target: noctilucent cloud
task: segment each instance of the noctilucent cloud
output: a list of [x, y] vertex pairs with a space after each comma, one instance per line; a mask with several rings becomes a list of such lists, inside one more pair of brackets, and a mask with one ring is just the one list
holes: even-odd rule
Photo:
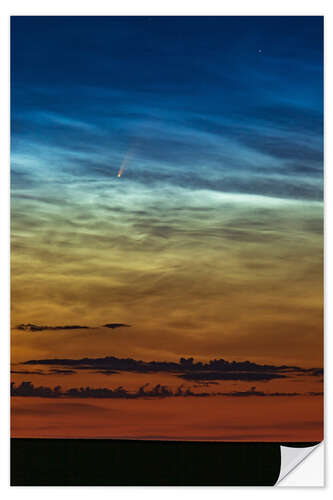
[[18, 188], [37, 185], [41, 188], [52, 179], [58, 185], [70, 183], [76, 192], [80, 192], [79, 182], [84, 185], [92, 181], [119, 189], [116, 177], [120, 166], [126, 161], [126, 182], [137, 189], [142, 185], [157, 190], [162, 183], [164, 187], [259, 195], [282, 198], [320, 200], [322, 195], [322, 17], [158, 18], [148, 17], [116, 18], [54, 17], [46, 18], [14, 17], [12, 21], [12, 80], [13, 184]]
[[[319, 17], [12, 17], [12, 229], [13, 243], [13, 315], [17, 324], [103, 324], [112, 321], [138, 325], [133, 342], [134, 328], [122, 332], [126, 340], [114, 339], [119, 354], [130, 348], [130, 354], [172, 358], [181, 354], [212, 356], [219, 352], [259, 360], [279, 361], [286, 356], [313, 365], [312, 355], [321, 360], [323, 116], [323, 19]], [[53, 345], [41, 344], [42, 352], [67, 349], [55, 339]], [[31, 346], [18, 339], [15, 345], [22, 357]], [[110, 345], [96, 339], [99, 355]], [[76, 337], [78, 353], [84, 355], [84, 342]]]

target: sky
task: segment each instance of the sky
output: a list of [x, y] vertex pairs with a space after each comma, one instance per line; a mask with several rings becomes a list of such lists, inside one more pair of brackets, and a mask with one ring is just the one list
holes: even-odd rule
[[[204, 361], [219, 358], [280, 366], [322, 367], [323, 351], [322, 271], [323, 179], [323, 23], [322, 17], [11, 17], [12, 339], [12, 363], [51, 358], [101, 358], [108, 356], [148, 361], [178, 361], [182, 356]], [[94, 375], [98, 388], [113, 378]], [[16, 328], [21, 324], [43, 326], [38, 330]], [[102, 326], [115, 323], [130, 325], [116, 328]]]

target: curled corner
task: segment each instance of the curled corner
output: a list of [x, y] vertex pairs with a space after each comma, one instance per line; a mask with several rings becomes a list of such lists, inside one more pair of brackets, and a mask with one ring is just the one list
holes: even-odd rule
[[318, 446], [324, 442], [310, 442], [308, 443], [281, 443], [280, 449], [281, 455], [281, 461], [280, 474], [276, 483], [277, 486], [285, 477], [302, 463]]

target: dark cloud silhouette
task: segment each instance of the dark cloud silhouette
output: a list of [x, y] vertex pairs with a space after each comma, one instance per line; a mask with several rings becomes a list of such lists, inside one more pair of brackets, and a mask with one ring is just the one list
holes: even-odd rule
[[112, 356], [108, 356], [101, 358], [82, 358], [78, 359], [68, 358], [56, 358], [33, 360], [29, 360], [22, 363], [24, 365], [44, 365], [69, 366], [79, 368], [95, 368], [108, 370], [127, 371], [135, 371], [144, 373], [151, 372], [194, 373], [217, 372], [238, 372], [273, 373], [287, 373], [291, 372], [308, 373], [312, 373], [323, 369], [319, 368], [302, 368], [297, 366], [258, 364], [254, 362], [246, 361], [229, 361], [222, 359], [214, 359], [207, 362], [195, 361], [192, 357], [188, 358], [181, 357], [178, 362], [166, 361], [147, 361], [137, 360], [130, 358], [119, 358]]
[[248, 397], [252, 396], [267, 397], [283, 397], [306, 396], [319, 396], [323, 394], [322, 392], [301, 393], [285, 393], [279, 392], [271, 393], [267, 393], [260, 391], [256, 391], [254, 386], [250, 391], [216, 392], [193, 392], [191, 387], [185, 387], [181, 384], [175, 391], [165, 385], [157, 384], [148, 390], [149, 383], [144, 384], [137, 391], [132, 392], [121, 386], [114, 389], [108, 388], [91, 388], [89, 387], [73, 388], [63, 391], [60, 385], [53, 388], [45, 386], [36, 387], [29, 381], [23, 381], [18, 387], [13, 382], [11, 385], [11, 396], [32, 397], [59, 398], [80, 398], [117, 399], [163, 398], [170, 397], [212, 397], [216, 396], [231, 397]]
[[42, 370], [35, 371], [21, 370], [11, 370], [10, 374], [16, 374], [33, 375], [47, 375], [48, 373]]
[[16, 388], [15, 383], [11, 383], [11, 396], [41, 397], [57, 397], [61, 394], [60, 391], [61, 387], [57, 386], [53, 388], [42, 386], [36, 387], [29, 381], [24, 381]]
[[96, 373], [97, 373], [105, 375], [111, 375], [118, 374], [119, 372], [112, 370], [97, 370], [93, 372]]
[[313, 376], [323, 376], [323, 368], [318, 368], [316, 369], [312, 369], [309, 374], [311, 374]]
[[198, 381], [197, 384], [196, 384], [191, 387], [195, 388], [199, 388], [208, 387], [212, 385], [219, 385], [219, 382], [213, 381], [202, 381], [204, 382]]
[[178, 376], [187, 380], [199, 381], [200, 380], [204, 381], [217, 380], [230, 380], [253, 381], [268, 381], [273, 379], [282, 378], [286, 378], [285, 374], [278, 373], [274, 373], [236, 372], [203, 372], [193, 373], [189, 372]]
[[[56, 330], [69, 330], [86, 329], [84, 330], [95, 328], [101, 328], [100, 326], [94, 327], [90, 326], [76, 325], [61, 325], [53, 326], [43, 325], [39, 325], [28, 323], [26, 324], [20, 324], [16, 326], [16, 329], [24, 331], [28, 331], [35, 332], [49, 330], [53, 331]], [[121, 327], [128, 327], [132, 326], [127, 324], [121, 323], [108, 323], [102, 326], [103, 327], [113, 329]]]
[[37, 325], [28, 323], [26, 324], [21, 324], [16, 327], [19, 330], [30, 331], [37, 332], [35, 331], [54, 330], [69, 330], [84, 329], [88, 329], [92, 328], [88, 326], [76, 325], [51, 326], [39, 325]]
[[131, 325], [120, 323], [109, 323], [104, 325], [103, 326], [107, 328], [113, 329], [121, 327], [131, 327]]
[[292, 366], [282, 365], [278, 366], [272, 365], [262, 365], [248, 361], [237, 362], [235, 361], [230, 362], [223, 359], [215, 359], [205, 363], [201, 362], [195, 362], [193, 358], [180, 358], [179, 362], [155, 361], [151, 361], [147, 362], [130, 358], [120, 358], [110, 356], [102, 358], [91, 358], [73, 359], [69, 358], [61, 359], [51, 359], [29, 360], [21, 364], [24, 365], [40, 365], [55, 366], [63, 370], [68, 368], [78, 370], [95, 370], [99, 373], [107, 375], [112, 375], [123, 371], [143, 373], [154, 373], [158, 372], [171, 373], [183, 379], [198, 382], [208, 382], [222, 380], [259, 381], [265, 381], [297, 375], [302, 375], [319, 376], [322, 372], [322, 368], [303, 368], [296, 366]]
[[54, 374], [67, 375], [71, 375], [76, 373], [76, 371], [75, 370], [67, 369], [52, 369], [48, 374], [50, 375]]
[[48, 376], [57, 374], [58, 375], [72, 375], [78, 372], [74, 371], [76, 370], [66, 369], [53, 369], [48, 371], [40, 370], [33, 371], [23, 370], [11, 370], [11, 374], [38, 375]]

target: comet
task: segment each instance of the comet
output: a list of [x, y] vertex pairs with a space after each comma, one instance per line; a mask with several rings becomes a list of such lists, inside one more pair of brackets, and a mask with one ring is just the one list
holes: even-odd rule
[[118, 172], [117, 177], [120, 178], [123, 174], [128, 162], [132, 155], [131, 156], [131, 151], [126, 154], [124, 159], [120, 167]]

